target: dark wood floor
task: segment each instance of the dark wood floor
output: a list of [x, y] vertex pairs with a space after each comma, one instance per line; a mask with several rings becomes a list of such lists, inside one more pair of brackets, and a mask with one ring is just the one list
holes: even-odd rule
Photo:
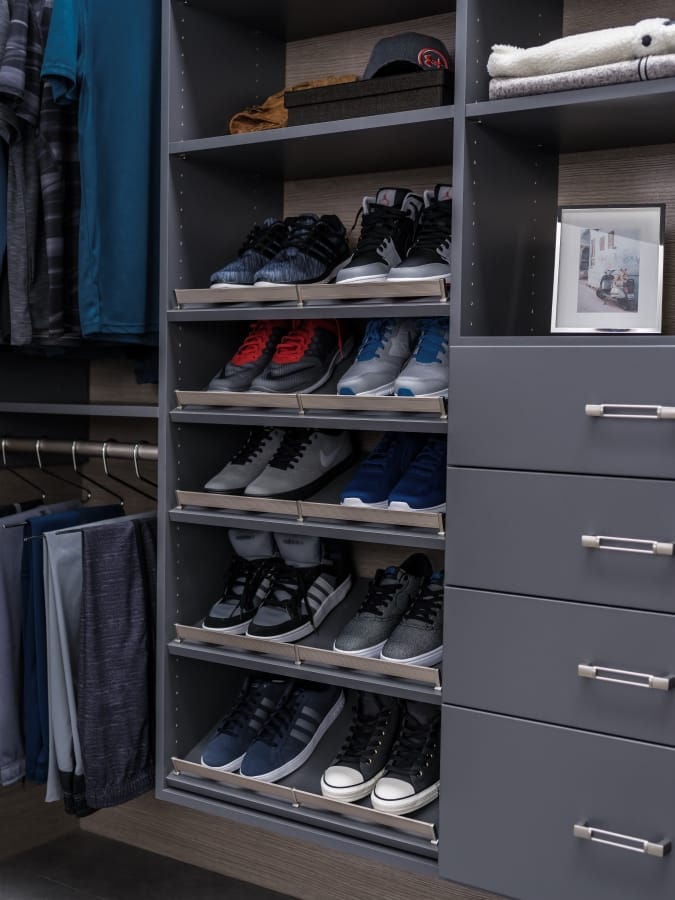
[[55, 840], [0, 862], [0, 900], [288, 900], [285, 895], [223, 876], [115, 841], [84, 833], [75, 833]]

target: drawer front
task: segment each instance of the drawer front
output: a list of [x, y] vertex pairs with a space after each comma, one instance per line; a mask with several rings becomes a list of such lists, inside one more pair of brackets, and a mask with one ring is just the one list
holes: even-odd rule
[[448, 541], [447, 563], [448, 581], [451, 585], [670, 612], [675, 612], [675, 556], [628, 551], [645, 549], [645, 544], [625, 543], [619, 552], [582, 546], [582, 537], [616, 536], [623, 539], [657, 541], [659, 554], [670, 550], [666, 543], [675, 539], [675, 482], [453, 468], [449, 470], [448, 508], [454, 511], [447, 521]]
[[446, 591], [444, 647], [445, 651], [443, 701], [451, 704], [675, 746], [675, 616], [551, 600], [454, 588]]
[[[446, 706], [443, 710], [443, 757], [441, 777], [440, 874], [446, 878], [521, 900], [669, 900], [675, 895], [675, 852], [661, 857], [635, 852], [624, 847], [643, 847], [626, 839], [631, 837], [650, 842], [649, 851], [659, 854], [675, 836], [675, 749]], [[622, 847], [609, 846], [574, 836], [574, 825], [612, 832], [619, 837], [605, 836]], [[594, 830], [593, 837], [605, 838]]]
[[453, 397], [449, 450], [452, 464], [481, 467], [675, 478], [675, 420], [654, 418], [648, 420], [599, 417], [586, 415], [586, 404], [654, 404], [650, 409], [605, 409], [605, 414], [657, 414], [657, 405], [663, 405], [667, 417], [669, 403], [675, 416], [675, 348], [661, 347], [588, 347], [520, 348], [453, 348], [451, 359], [451, 383], [463, 385]]

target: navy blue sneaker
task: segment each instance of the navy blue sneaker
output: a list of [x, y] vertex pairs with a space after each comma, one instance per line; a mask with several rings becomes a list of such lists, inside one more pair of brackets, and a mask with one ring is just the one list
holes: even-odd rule
[[390, 491], [396, 486], [416, 456], [424, 445], [424, 435], [398, 433], [386, 434], [371, 453], [362, 463], [352, 479], [342, 492], [340, 500], [341, 504], [354, 507], [387, 508]]
[[278, 284], [309, 284], [329, 281], [342, 266], [349, 256], [349, 249], [345, 229], [339, 218], [334, 215], [318, 215], [310, 213], [299, 216], [292, 225], [290, 234], [284, 246], [276, 256], [255, 273], [255, 285], [270, 286]]
[[204, 749], [201, 759], [202, 765], [225, 772], [236, 771], [240, 766], [248, 747], [257, 737], [277, 709], [291, 692], [294, 682], [285, 679], [248, 677], [245, 681], [235, 704]]
[[439, 436], [431, 436], [389, 495], [389, 509], [404, 511], [444, 512], [446, 508], [447, 451], [445, 438]]
[[256, 226], [250, 231], [238, 253], [237, 259], [227, 264], [211, 276], [210, 283], [210, 288], [226, 288], [253, 284], [256, 272], [279, 253], [288, 237], [290, 225], [271, 216], [263, 222], [262, 226]]
[[298, 683], [284, 705], [278, 710], [248, 749], [241, 764], [240, 774], [270, 783], [281, 780], [295, 771], [307, 761], [323, 736], [342, 711], [345, 701], [344, 694], [340, 688], [328, 685], [315, 685], [307, 683]]

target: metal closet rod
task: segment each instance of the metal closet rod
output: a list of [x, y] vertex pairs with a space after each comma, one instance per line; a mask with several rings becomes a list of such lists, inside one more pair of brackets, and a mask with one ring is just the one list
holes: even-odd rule
[[[13, 453], [35, 453], [37, 440], [40, 440], [40, 453], [66, 455], [71, 457], [73, 448], [73, 441], [30, 438], [19, 438], [7, 437], [5, 444], [6, 451]], [[106, 454], [107, 459], [118, 459], [133, 460], [135, 452], [137, 460], [150, 461], [158, 461], [158, 449], [156, 445], [148, 444], [139, 442], [135, 444], [119, 442], [110, 440], [105, 442]], [[77, 456], [103, 457], [104, 441], [75, 441], [75, 452]]]

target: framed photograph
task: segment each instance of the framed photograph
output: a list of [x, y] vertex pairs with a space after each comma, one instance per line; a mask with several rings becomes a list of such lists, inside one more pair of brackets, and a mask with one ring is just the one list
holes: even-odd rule
[[556, 254], [551, 329], [551, 333], [594, 333], [603, 332], [660, 333], [662, 325], [662, 301], [665, 206], [661, 203], [650, 206], [583, 207], [562, 207], [558, 209]]

